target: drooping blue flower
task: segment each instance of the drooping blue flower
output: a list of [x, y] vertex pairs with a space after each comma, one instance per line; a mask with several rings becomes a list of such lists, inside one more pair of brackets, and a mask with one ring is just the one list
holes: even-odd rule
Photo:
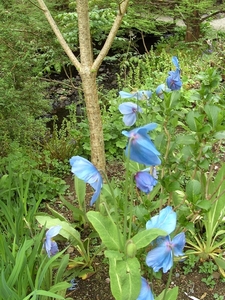
[[173, 91], [174, 90], [180, 90], [182, 85], [182, 82], [180, 78], [180, 68], [178, 58], [175, 56], [173, 56], [172, 59], [172, 61], [176, 69], [175, 71], [171, 71], [170, 70], [169, 75], [166, 80], [168, 88], [169, 88]]
[[166, 80], [168, 88], [169, 88], [173, 91], [174, 90], [180, 90], [182, 85], [182, 82], [180, 78], [180, 73], [179, 69], [174, 70], [176, 71], [171, 71], [170, 70], [169, 75]]
[[171, 236], [161, 237], [156, 240], [157, 244], [157, 247], [148, 252], [147, 256], [146, 257], [146, 264], [150, 267], [152, 267], [154, 272], [158, 272], [161, 268], [163, 269], [163, 273], [166, 273], [173, 265], [173, 260], [174, 256], [184, 256], [183, 249], [185, 245], [185, 235], [182, 231], [181, 233], [177, 235], [171, 240], [170, 237]]
[[141, 278], [141, 290], [139, 295], [137, 299], [135, 300], [154, 300], [154, 298], [149, 285], [146, 279], [142, 277]]
[[158, 215], [152, 217], [146, 224], [146, 229], [158, 228], [159, 229], [166, 231], [168, 235], [173, 232], [176, 226], [176, 221], [177, 219], [176, 212], [173, 211], [172, 207], [168, 206], [163, 209], [162, 209]]
[[151, 192], [153, 189], [153, 187], [157, 184], [157, 180], [148, 172], [146, 171], [140, 171], [136, 173], [134, 177], [135, 179], [137, 188], [141, 190], [142, 191], [147, 194]]
[[138, 100], [149, 100], [151, 98], [152, 94], [152, 92], [147, 90], [141, 90], [143, 91], [138, 91], [133, 93], [123, 92], [125, 91], [120, 91], [119, 94], [121, 98], [136, 98]]
[[161, 161], [158, 156], [160, 154], [155, 147], [153, 143], [147, 133], [151, 130], [155, 129], [157, 125], [158, 124], [152, 123], [146, 125], [145, 126], [139, 127], [128, 132], [129, 131], [122, 131], [122, 135], [123, 134], [129, 138], [129, 142], [126, 148], [125, 153], [127, 157], [128, 155], [130, 159], [136, 162], [147, 165], [151, 165], [153, 166], [161, 164]]
[[58, 225], [50, 228], [49, 229], [46, 233], [46, 236], [45, 241], [43, 247], [46, 250], [48, 257], [54, 256], [59, 251], [57, 243], [53, 240], [53, 236], [54, 237], [59, 234], [60, 230], [61, 230], [62, 226]]
[[91, 185], [92, 187], [95, 191], [90, 202], [90, 206], [94, 204], [98, 198], [100, 194], [103, 182], [102, 177], [100, 173], [93, 164], [86, 159], [82, 157], [78, 156], [74, 156], [70, 159], [70, 163], [72, 167], [71, 172], [77, 176], [80, 179]]
[[165, 84], [161, 84], [156, 88], [156, 92], [155, 90], [157, 96], [161, 99], [164, 99], [164, 92], [168, 92], [172, 91], [168, 88], [167, 88]]
[[138, 112], [142, 112], [142, 110], [137, 104], [130, 102], [125, 102], [119, 105], [119, 111], [124, 115], [123, 118], [123, 122], [124, 122], [126, 126], [132, 126], [136, 121], [137, 114]]

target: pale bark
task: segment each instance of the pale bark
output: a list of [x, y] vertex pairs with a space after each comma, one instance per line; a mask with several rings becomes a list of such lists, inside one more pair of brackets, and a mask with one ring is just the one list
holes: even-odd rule
[[112, 27], [103, 47], [95, 61], [93, 59], [92, 45], [90, 32], [88, 8], [88, 0], [76, 0], [78, 19], [79, 37], [80, 55], [81, 59], [80, 63], [69, 47], [56, 24], [43, 0], [37, 0], [47, 19], [59, 42], [71, 61], [78, 71], [81, 77], [85, 100], [88, 120], [90, 133], [91, 155], [92, 163], [100, 170], [105, 171], [105, 159], [104, 140], [100, 108], [98, 100], [98, 90], [96, 80], [97, 72], [102, 62], [109, 50], [120, 26], [124, 15], [128, 6], [129, 0], [123, 0], [119, 6], [119, 10]]

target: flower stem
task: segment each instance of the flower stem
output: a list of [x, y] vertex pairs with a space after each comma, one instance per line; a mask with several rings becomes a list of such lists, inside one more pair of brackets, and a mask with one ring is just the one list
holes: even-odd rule
[[166, 287], [164, 291], [163, 299], [161, 300], [166, 300], [166, 296], [167, 292], [168, 291], [172, 276], [173, 266], [172, 266], [170, 270], [169, 275], [167, 282]]

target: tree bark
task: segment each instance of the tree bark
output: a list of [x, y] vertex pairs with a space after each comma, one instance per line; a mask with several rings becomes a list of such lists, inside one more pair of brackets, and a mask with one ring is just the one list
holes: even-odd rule
[[193, 11], [193, 15], [185, 20], [185, 23], [187, 27], [186, 29], [185, 42], [194, 42], [198, 40], [200, 36], [200, 26], [201, 22], [202, 22], [198, 11], [196, 10], [197, 11]]
[[82, 84], [86, 106], [87, 115], [89, 124], [90, 135], [91, 149], [91, 159], [94, 165], [98, 167], [98, 169], [105, 171], [105, 157], [104, 140], [100, 108], [98, 100], [98, 90], [96, 81], [97, 69], [92, 71], [93, 59], [92, 44], [91, 39], [89, 21], [88, 0], [76, 0], [78, 18], [79, 38], [81, 65], [79, 72], [82, 80]]
[[91, 155], [92, 163], [100, 170], [105, 171], [106, 162], [105, 159], [104, 140], [100, 108], [98, 100], [98, 89], [96, 79], [98, 70], [103, 60], [107, 54], [111, 46], [122, 21], [124, 15], [128, 6], [129, 0], [122, 0], [119, 6], [119, 11], [109, 34], [103, 47], [95, 61], [93, 59], [93, 55], [89, 23], [88, 0], [77, 0], [76, 2], [78, 18], [79, 37], [80, 53], [81, 61], [79, 62], [66, 42], [56, 24], [43, 0], [37, 0], [59, 42], [71, 61], [78, 71], [81, 77], [85, 100], [90, 133]]

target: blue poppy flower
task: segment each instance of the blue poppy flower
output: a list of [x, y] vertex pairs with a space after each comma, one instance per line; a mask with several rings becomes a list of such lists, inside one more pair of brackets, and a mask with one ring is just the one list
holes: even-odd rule
[[168, 235], [173, 232], [176, 226], [176, 221], [177, 219], [176, 212], [173, 211], [172, 207], [168, 206], [163, 209], [162, 209], [158, 215], [152, 217], [146, 224], [146, 229], [158, 228], [159, 229], [166, 231]]
[[50, 257], [54, 255], [59, 251], [57, 243], [53, 240], [53, 236], [54, 237], [59, 234], [59, 233], [62, 228], [62, 226], [58, 225], [50, 228], [49, 229], [46, 233], [46, 236], [45, 241], [43, 247], [46, 251], [49, 258]]
[[173, 260], [174, 256], [184, 256], [183, 249], [185, 245], [185, 234], [182, 232], [174, 237], [171, 241], [170, 236], [162, 237], [161, 237], [156, 240], [157, 242], [157, 247], [148, 252], [147, 256], [146, 257], [146, 264], [150, 267], [152, 267], [154, 272], [158, 272], [161, 268], [163, 269], [163, 273], [166, 273], [173, 265]]
[[156, 92], [155, 90], [157, 96], [161, 99], [164, 99], [164, 92], [168, 92], [172, 91], [168, 88], [167, 88], [165, 84], [161, 84], [156, 88]]
[[141, 290], [139, 295], [137, 299], [135, 300], [154, 300], [154, 298], [149, 285], [146, 279], [142, 277], [141, 278]]
[[180, 68], [178, 58], [175, 56], [173, 56], [172, 59], [172, 61], [176, 69], [175, 71], [171, 71], [170, 70], [169, 75], [166, 80], [168, 88], [169, 88], [173, 91], [174, 90], [180, 90], [182, 85], [182, 82], [180, 78]]
[[91, 185], [92, 187], [95, 191], [90, 202], [90, 206], [94, 204], [98, 198], [100, 194], [103, 182], [102, 177], [100, 173], [93, 164], [86, 159], [82, 157], [78, 156], [74, 156], [70, 159], [70, 163], [72, 167], [71, 172], [73, 173], [80, 179]]
[[126, 126], [132, 126], [136, 121], [137, 114], [138, 112], [142, 112], [142, 110], [137, 104], [130, 102], [125, 102], [119, 105], [119, 111], [124, 115], [123, 118], [123, 122], [124, 122]]
[[126, 156], [129, 156], [130, 159], [139, 163], [147, 165], [151, 165], [153, 166], [161, 164], [161, 161], [158, 156], [160, 154], [156, 149], [153, 143], [147, 133], [148, 132], [156, 128], [157, 124], [153, 123], [152, 123], [145, 125], [146, 126], [139, 127], [128, 132], [129, 131], [122, 131], [122, 133], [130, 139], [125, 151]]
[[120, 91], [119, 94], [121, 98], [136, 98], [138, 100], [149, 100], [151, 98], [152, 94], [152, 92], [147, 90], [141, 90], [143, 91], [138, 91], [133, 93], [123, 92], [125, 91]]
[[135, 179], [137, 188], [141, 190], [142, 191], [147, 194], [151, 192], [152, 191], [154, 186], [157, 184], [157, 180], [148, 172], [144, 171], [140, 171], [136, 173], [134, 177]]
[[170, 70], [169, 75], [166, 80], [168, 88], [169, 88], [173, 91], [174, 90], [180, 90], [182, 85], [182, 82], [180, 78], [180, 73], [179, 69], [174, 70], [176, 71], [171, 71]]

